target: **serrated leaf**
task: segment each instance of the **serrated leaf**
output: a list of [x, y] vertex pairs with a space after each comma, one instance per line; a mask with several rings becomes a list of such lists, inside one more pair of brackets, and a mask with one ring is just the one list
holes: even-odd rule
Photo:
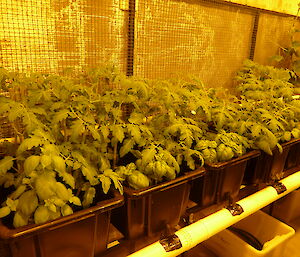
[[47, 114], [45, 110], [46, 109], [40, 108], [32, 108], [30, 109], [33, 113], [42, 115], [47, 116]]
[[[17, 199], [18, 197], [24, 193], [27, 187], [26, 184], [24, 185], [21, 184], [10, 196], [13, 200]], [[25, 183], [23, 182], [25, 178], [22, 180], [22, 183]]]
[[20, 211], [16, 211], [14, 216], [13, 223], [14, 227], [16, 228], [27, 225], [28, 223], [29, 216], [28, 216], [24, 214]]
[[272, 61], [279, 62], [283, 60], [283, 56], [279, 55], [275, 55], [271, 57], [270, 60]]
[[61, 199], [65, 201], [69, 201], [69, 199], [73, 196], [72, 191], [71, 189], [67, 189], [65, 185], [59, 182], [58, 181], [55, 185], [55, 191], [57, 196], [61, 198]]
[[73, 210], [72, 209], [69, 205], [65, 204], [61, 209], [61, 212], [63, 216], [65, 216], [73, 214]]
[[41, 138], [36, 136], [32, 136], [31, 138], [28, 138], [24, 140], [18, 148], [17, 153], [19, 154], [27, 150], [29, 150], [42, 144], [43, 142]]
[[1, 160], [0, 161], [0, 175], [3, 175], [9, 170], [13, 167], [13, 162], [14, 158], [10, 156], [6, 156]]
[[35, 224], [41, 224], [47, 222], [50, 218], [50, 210], [45, 206], [39, 206], [36, 210], [34, 214], [34, 220]]
[[89, 187], [85, 192], [83, 199], [82, 206], [85, 208], [89, 207], [93, 202], [96, 192], [95, 188], [91, 187]]
[[89, 126], [87, 127], [90, 132], [91, 132], [92, 136], [95, 140], [100, 140], [100, 135], [96, 129], [92, 126]]
[[131, 112], [130, 118], [127, 120], [131, 123], [136, 124], [142, 124], [144, 120], [145, 116], [143, 114], [135, 112], [133, 112], [132, 114]]
[[292, 65], [293, 65], [293, 70], [298, 73], [300, 72], [300, 60], [295, 60], [297, 61], [294, 61]]
[[284, 152], [283, 151], [283, 150], [282, 146], [278, 143], [277, 143], [276, 147], [277, 146], [280, 153]]
[[124, 130], [122, 126], [121, 125], [117, 125], [113, 127], [112, 130], [112, 134], [115, 139], [119, 142], [122, 143], [123, 140], [125, 136], [124, 134]]
[[[113, 182], [116, 189], [119, 190], [120, 193], [123, 194], [123, 187], [121, 181], [122, 180], [120, 176], [117, 173], [110, 169], [106, 169], [103, 174], [106, 176], [108, 176]], [[133, 163], [131, 163], [127, 165], [128, 169], [134, 170], [136, 169], [136, 165]]]
[[64, 107], [65, 103], [58, 101], [60, 102], [56, 102], [52, 104], [50, 109], [53, 111], [54, 111], [63, 107]]
[[75, 196], [71, 197], [71, 199], [69, 201], [69, 202], [75, 204], [73, 205], [81, 206], [81, 202], [79, 198]]
[[81, 163], [77, 162], [74, 162], [73, 169], [76, 170], [80, 168], [82, 166]]
[[73, 176], [71, 174], [67, 173], [66, 169], [66, 165], [65, 161], [62, 157], [58, 156], [52, 156], [52, 160], [54, 165], [55, 170], [59, 173], [58, 174], [64, 181], [65, 182], [74, 189], [75, 187], [75, 180]]
[[264, 140], [261, 140], [257, 142], [257, 144], [258, 148], [262, 150], [268, 154], [271, 155], [273, 155], [272, 150], [270, 147], [270, 145], [268, 141]]
[[83, 166], [81, 169], [82, 173], [90, 183], [91, 185], [95, 185], [98, 184], [97, 176], [97, 172], [96, 172], [95, 168], [91, 167], [92, 166], [87, 167]]
[[105, 139], [108, 138], [108, 137], [110, 133], [109, 128], [106, 126], [102, 126], [101, 125], [100, 130], [102, 134]]
[[16, 211], [17, 209], [18, 204], [19, 200], [14, 200], [10, 198], [7, 198], [6, 202], [5, 202], [8, 207], [9, 207], [11, 211]]
[[151, 148], [146, 149], [142, 151], [142, 162], [144, 166], [150, 162], [154, 157], [156, 153], [156, 151], [155, 147], [151, 147]]
[[101, 175], [100, 178], [101, 183], [102, 187], [104, 193], [107, 194], [110, 188], [111, 184], [111, 180], [110, 178], [103, 175]]
[[128, 139], [124, 140], [122, 147], [120, 149], [120, 157], [123, 157], [132, 150], [135, 143], [136, 142], [132, 139]]
[[131, 135], [136, 143], [139, 144], [141, 140], [142, 137], [141, 132], [139, 126], [132, 125], [128, 124], [128, 130]]
[[41, 158], [40, 156], [33, 155], [29, 157], [25, 160], [24, 165], [24, 171], [26, 175], [30, 175], [32, 171], [34, 171], [36, 169], [40, 162]]
[[54, 116], [52, 120], [52, 123], [55, 124], [56, 124], [67, 118], [69, 113], [69, 110], [65, 109], [58, 111]]
[[33, 214], [38, 205], [38, 199], [36, 194], [34, 190], [30, 190], [25, 192], [20, 196], [18, 206], [18, 210], [19, 210], [24, 214], [29, 217], [32, 213]]
[[13, 122], [14, 121], [18, 118], [22, 117], [25, 114], [23, 113], [27, 111], [18, 104], [16, 104], [13, 108], [13, 110], [9, 112], [8, 117], [9, 121]]
[[11, 211], [11, 209], [7, 206], [3, 206], [5, 207], [0, 208], [0, 218], [2, 218], [9, 215]]
[[50, 166], [52, 162], [52, 158], [50, 156], [46, 155], [42, 155], [40, 161], [43, 167], [44, 168]]
[[292, 43], [292, 47], [295, 48], [296, 48], [300, 47], [300, 41], [293, 41]]
[[85, 127], [82, 121], [80, 120], [76, 120], [72, 122], [71, 129], [72, 138], [77, 138], [85, 131]]

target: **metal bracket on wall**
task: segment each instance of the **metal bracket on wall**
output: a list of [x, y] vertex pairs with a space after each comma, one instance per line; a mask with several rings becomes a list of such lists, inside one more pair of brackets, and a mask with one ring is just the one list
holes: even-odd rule
[[128, 76], [132, 76], [134, 72], [134, 50], [135, 30], [135, 20], [136, 4], [136, 0], [128, 0], [128, 34], [127, 53], [127, 62], [126, 75]]
[[258, 10], [255, 14], [254, 18], [252, 34], [251, 41], [249, 57], [250, 60], [253, 60], [254, 58], [256, 43], [257, 35], [258, 31], [259, 19], [260, 13]]

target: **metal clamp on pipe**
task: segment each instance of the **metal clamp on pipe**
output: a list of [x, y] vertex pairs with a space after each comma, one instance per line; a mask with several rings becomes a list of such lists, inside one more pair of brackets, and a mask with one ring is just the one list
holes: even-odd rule
[[[274, 186], [269, 186], [257, 192], [238, 201], [238, 203], [244, 211], [239, 215], [232, 216], [227, 209], [224, 208], [204, 218], [199, 220], [194, 223], [182, 228], [174, 233], [179, 239], [167, 239], [162, 242], [158, 241], [128, 256], [129, 257], [175, 257], [188, 250], [212, 236], [236, 223], [246, 217], [266, 206], [296, 189], [300, 187], [300, 172], [297, 172], [281, 180], [279, 186], [279, 192]], [[168, 246], [169, 252], [166, 251], [166, 245]], [[183, 245], [179, 247], [180, 244]]]
[[179, 237], [177, 235], [173, 234], [174, 235], [167, 236], [167, 237], [160, 240], [159, 241], [160, 244], [162, 245], [166, 252], [170, 252], [181, 248], [182, 246], [182, 244]]
[[236, 203], [232, 204], [231, 204], [225, 208], [231, 213], [232, 217], [233, 216], [239, 215], [243, 213], [244, 211], [241, 205], [240, 205]]
[[287, 189], [285, 185], [281, 182], [278, 181], [274, 183], [271, 185], [276, 190], [278, 195], [284, 193]]

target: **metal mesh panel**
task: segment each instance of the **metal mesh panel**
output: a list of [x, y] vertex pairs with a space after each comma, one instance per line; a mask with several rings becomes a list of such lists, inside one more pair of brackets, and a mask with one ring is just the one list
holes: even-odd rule
[[205, 3], [205, 1], [188, 0], [184, 1], [171, 0], [167, 1], [163, 0], [155, 0], [151, 1], [143, 0], [139, 0], [137, 8], [136, 19], [135, 60], [135, 74], [151, 78], [159, 77], [161, 78], [174, 76], [178, 73], [189, 73], [199, 75], [205, 84], [213, 87], [224, 86], [229, 86], [231, 78], [244, 59], [249, 57], [249, 53], [251, 42], [251, 34], [253, 26], [254, 14], [242, 10], [235, 7], [214, 3]]
[[127, 30], [125, 23], [127, 13], [119, 9], [119, 0], [8, 0], [0, 0], [0, 66], [4, 67], [11, 70], [30, 71], [48, 71], [52, 72], [59, 71], [68, 67], [73, 67], [81, 69], [85, 66], [93, 66], [106, 61], [113, 61], [120, 65], [122, 70], [125, 71], [126, 62]]
[[280, 46], [285, 47], [290, 44], [289, 39], [289, 33], [291, 29], [293, 22], [294, 18], [290, 17], [277, 16], [272, 14], [262, 13], [259, 18], [258, 32], [257, 36], [256, 45], [256, 49], [254, 57], [254, 60], [262, 64], [270, 64], [269, 58], [274, 55], [279, 53], [278, 51]]

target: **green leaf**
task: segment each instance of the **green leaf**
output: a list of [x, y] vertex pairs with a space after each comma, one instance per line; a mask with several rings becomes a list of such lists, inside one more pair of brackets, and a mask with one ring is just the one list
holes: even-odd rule
[[300, 71], [300, 60], [297, 60], [293, 62], [293, 69], [294, 71], [299, 73]]
[[34, 171], [36, 169], [40, 162], [41, 158], [40, 156], [33, 155], [29, 157], [25, 160], [24, 165], [24, 171], [26, 175], [30, 175], [32, 171]]
[[[116, 189], [119, 190], [120, 193], [123, 194], [123, 187], [121, 182], [122, 178], [115, 172], [110, 169], [106, 169], [103, 174], [106, 176], [108, 176], [113, 182]], [[134, 163], [131, 163], [127, 165], [128, 168], [135, 169], [136, 167]]]
[[52, 123], [55, 124], [59, 123], [60, 121], [64, 120], [68, 117], [69, 111], [70, 110], [64, 109], [59, 111], [54, 115], [54, 116], [52, 120]]
[[295, 48], [296, 48], [300, 47], [300, 41], [293, 41], [292, 43], [292, 47]]
[[32, 136], [31, 138], [28, 138], [24, 140], [18, 148], [17, 153], [20, 154], [25, 151], [28, 150], [33, 149], [31, 148], [36, 147], [42, 144], [43, 142], [41, 138], [36, 136]]
[[81, 202], [79, 198], [75, 196], [71, 197], [71, 199], [69, 201], [69, 202], [75, 204], [73, 205], [81, 206]]
[[65, 204], [61, 209], [61, 212], [63, 216], [65, 216], [73, 214], [73, 210], [72, 209], [69, 205]]
[[50, 166], [52, 162], [52, 158], [50, 156], [46, 155], [42, 155], [41, 158], [41, 160], [40, 160], [43, 167], [44, 168]]
[[87, 126], [88, 130], [90, 131], [92, 135], [95, 140], [100, 140], [100, 135], [96, 129], [92, 126]]
[[5, 207], [0, 208], [0, 218], [2, 218], [10, 214], [11, 210], [8, 206], [3, 206]]
[[38, 205], [38, 199], [36, 194], [34, 190], [30, 190], [25, 192], [20, 196], [19, 200], [18, 209], [19, 210], [25, 215], [29, 217], [30, 217], [31, 213], [32, 215], [36, 209]]
[[25, 108], [24, 108], [18, 104], [16, 104], [11, 112], [9, 112], [8, 117], [9, 121], [13, 122], [14, 121], [18, 118], [19, 118], [23, 116], [25, 112], [27, 112]]
[[72, 122], [71, 129], [72, 138], [77, 138], [85, 131], [85, 127], [82, 121], [80, 120], [76, 120]]
[[39, 206], [36, 210], [34, 214], [34, 220], [35, 224], [42, 224], [50, 220], [50, 209], [49, 211], [48, 207], [44, 206]]
[[45, 110], [46, 109], [40, 108], [32, 108], [30, 109], [33, 113], [42, 115], [47, 116], [47, 114]]
[[17, 211], [14, 216], [13, 223], [14, 227], [16, 228], [27, 225], [28, 224], [29, 216], [28, 216], [24, 214], [20, 211]]
[[70, 186], [74, 189], [75, 187], [75, 180], [73, 176], [71, 174], [67, 173], [66, 168], [65, 160], [62, 157], [58, 156], [52, 156], [52, 160], [54, 165], [55, 170], [57, 171], [59, 176]]
[[84, 165], [81, 169], [82, 173], [91, 184], [92, 185], [96, 185], [98, 184], [98, 180], [96, 179], [97, 175], [97, 173], [95, 169], [96, 168], [94, 168], [90, 166], [86, 167]]
[[105, 139], [108, 138], [108, 137], [110, 133], [109, 128], [106, 126], [102, 126], [101, 125], [100, 130], [102, 134]]
[[112, 129], [112, 134], [115, 139], [121, 143], [122, 143], [123, 140], [125, 136], [124, 134], [124, 130], [122, 126], [120, 125], [115, 125]]
[[135, 143], [136, 142], [132, 139], [128, 139], [124, 140], [122, 147], [120, 149], [120, 157], [123, 157], [132, 150]]
[[277, 142], [277, 146], [280, 153], [284, 152], [283, 151], [283, 150], [282, 146], [278, 143]]
[[279, 55], [275, 55], [271, 57], [270, 60], [272, 61], [279, 62], [283, 60], [283, 56]]
[[65, 201], [69, 201], [72, 196], [73, 196], [72, 191], [73, 190], [67, 189], [65, 185], [59, 182], [56, 182], [55, 187], [55, 191], [57, 196], [61, 198], [61, 199]]
[[3, 175], [9, 170], [13, 167], [13, 162], [14, 158], [10, 156], [6, 156], [1, 160], [0, 161], [0, 175]]
[[6, 203], [6, 204], [10, 209], [12, 211], [16, 211], [17, 209], [17, 205], [18, 207], [19, 200], [14, 200], [10, 198], [7, 198]]
[[150, 162], [154, 157], [156, 153], [156, 151], [155, 147], [151, 147], [151, 148], [146, 149], [142, 151], [142, 162], [144, 166]]
[[258, 148], [262, 150], [268, 154], [271, 155], [273, 155], [272, 150], [270, 147], [270, 145], [268, 141], [264, 140], [261, 140], [257, 142], [257, 144]]
[[[17, 199], [21, 195], [24, 193], [27, 187], [28, 186], [24, 185], [21, 184], [10, 196], [13, 200]], [[23, 181], [22, 182], [23, 184]]]
[[145, 117], [143, 114], [134, 112], [132, 114], [131, 112], [130, 118], [127, 120], [131, 123], [136, 124], [142, 124]]
[[107, 194], [110, 188], [111, 184], [111, 180], [110, 178], [103, 175], [100, 175], [100, 179], [102, 187], [104, 193]]
[[128, 124], [128, 126], [127, 127], [129, 132], [133, 138], [136, 143], [139, 144], [141, 140], [142, 137], [141, 132], [139, 126], [135, 126], [135, 125]]
[[85, 193], [83, 197], [82, 207], [83, 206], [85, 208], [89, 207], [93, 202], [96, 192], [95, 188], [93, 187], [89, 187], [85, 192]]
[[150, 185], [150, 181], [149, 178], [142, 173], [136, 170], [132, 173], [132, 174], [128, 176], [128, 182], [131, 187], [135, 189], [140, 189], [148, 187]]
[[40, 200], [45, 200], [49, 199], [53, 196], [55, 196], [55, 192], [56, 184], [55, 174], [54, 174], [50, 172], [46, 172], [48, 173], [39, 174], [41, 175], [37, 176], [34, 182], [36, 192]]

